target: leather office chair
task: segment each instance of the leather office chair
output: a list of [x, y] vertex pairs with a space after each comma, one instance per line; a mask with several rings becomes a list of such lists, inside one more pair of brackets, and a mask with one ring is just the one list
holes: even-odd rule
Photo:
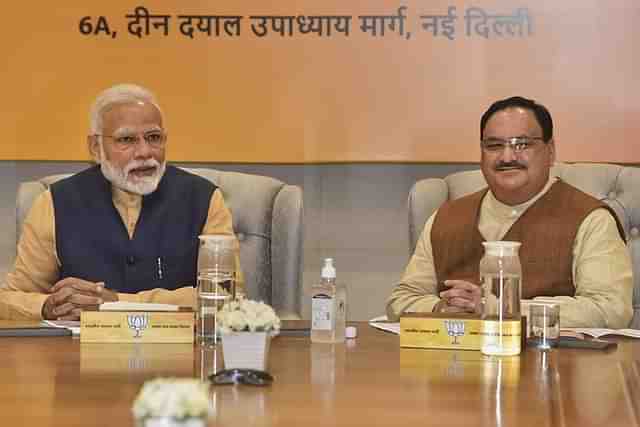
[[[289, 185], [269, 177], [232, 172], [226, 172], [205, 168], [187, 169], [211, 181], [221, 189], [226, 203], [233, 215], [233, 227], [240, 244], [240, 258], [244, 275], [246, 290], [249, 298], [260, 300], [272, 305], [282, 319], [301, 319], [301, 308], [302, 286], [301, 279], [302, 257], [302, 191], [300, 187]], [[19, 238], [24, 220], [35, 198], [51, 184], [69, 175], [64, 174], [45, 177], [36, 181], [22, 183], [18, 189], [16, 210], [17, 226], [16, 243]]]
[[[572, 185], [606, 203], [614, 209], [624, 228], [627, 240], [627, 245], [631, 253], [634, 275], [634, 290], [633, 301], [634, 315], [630, 327], [640, 329], [640, 168], [627, 167], [610, 164], [570, 164], [558, 163], [552, 168], [552, 173]], [[486, 186], [486, 182], [480, 170], [455, 173], [442, 179], [436, 178], [423, 179], [414, 184], [408, 197], [409, 225], [409, 251], [413, 253], [417, 240], [422, 232], [425, 222], [438, 207], [447, 200], [456, 199], [470, 193], [477, 191]]]

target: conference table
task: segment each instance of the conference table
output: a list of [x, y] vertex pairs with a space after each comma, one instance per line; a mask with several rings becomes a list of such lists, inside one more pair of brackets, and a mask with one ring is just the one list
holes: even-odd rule
[[[242, 385], [211, 386], [209, 395], [212, 412], [208, 426], [388, 426], [435, 425], [458, 426], [640, 426], [640, 341], [617, 339], [618, 347], [612, 350], [556, 349], [545, 353], [529, 347], [518, 357], [500, 358], [488, 357], [472, 351], [400, 349], [398, 336], [371, 328], [365, 323], [357, 323], [358, 337], [339, 345], [312, 344], [306, 336], [279, 336], [271, 341], [269, 368], [276, 381], [269, 387]], [[188, 344], [90, 344], [68, 337], [0, 337], [0, 426], [134, 426], [131, 406], [143, 382], [158, 377], [185, 377], [206, 378], [212, 372], [222, 368], [221, 349]]]

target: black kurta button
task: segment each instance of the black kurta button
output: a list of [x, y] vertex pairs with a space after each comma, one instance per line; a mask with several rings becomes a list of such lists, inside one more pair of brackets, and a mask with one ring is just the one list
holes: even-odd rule
[[135, 264], [135, 260], [136, 261], [134, 256], [131, 255], [126, 258], [126, 263], [129, 265], [131, 265]]

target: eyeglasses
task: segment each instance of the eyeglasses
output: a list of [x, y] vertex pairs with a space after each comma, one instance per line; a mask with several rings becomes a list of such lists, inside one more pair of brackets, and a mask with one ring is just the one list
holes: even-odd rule
[[209, 378], [214, 385], [220, 385], [239, 384], [259, 386], [266, 386], [271, 384], [274, 379], [272, 375], [264, 371], [249, 369], [239, 369], [225, 369], [209, 376]]
[[493, 138], [488, 138], [481, 141], [481, 146], [485, 151], [493, 153], [502, 152], [508, 145], [516, 153], [525, 152], [533, 148], [537, 145], [539, 141], [544, 141], [544, 138], [540, 137], [512, 137], [507, 139]]
[[136, 146], [143, 140], [152, 148], [157, 149], [161, 148], [164, 146], [166, 139], [166, 133], [159, 130], [153, 130], [143, 134], [141, 139], [139, 135], [133, 134], [125, 134], [117, 136], [111, 135], [101, 135], [99, 134], [93, 135], [105, 138], [110, 138], [113, 140], [115, 148], [121, 151], [126, 151]]

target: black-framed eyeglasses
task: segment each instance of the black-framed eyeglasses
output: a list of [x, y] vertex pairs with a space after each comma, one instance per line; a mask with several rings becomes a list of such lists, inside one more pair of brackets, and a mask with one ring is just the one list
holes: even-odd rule
[[274, 379], [272, 375], [267, 372], [253, 369], [240, 369], [237, 368], [233, 369], [227, 369], [219, 371], [209, 376], [210, 381], [215, 385], [222, 385], [239, 384], [259, 386], [267, 386], [271, 384]]
[[523, 136], [521, 137], [514, 137], [505, 139], [497, 138], [487, 138], [481, 141], [481, 146], [485, 151], [493, 153], [502, 152], [508, 145], [515, 152], [525, 152], [535, 147], [540, 142], [544, 142], [544, 137], [535, 137]]
[[143, 140], [152, 148], [158, 149], [163, 147], [166, 141], [166, 133], [161, 130], [154, 130], [143, 133], [141, 138], [136, 134], [108, 135], [95, 134], [94, 136], [113, 139], [114, 147], [122, 151], [126, 151], [138, 145]]

